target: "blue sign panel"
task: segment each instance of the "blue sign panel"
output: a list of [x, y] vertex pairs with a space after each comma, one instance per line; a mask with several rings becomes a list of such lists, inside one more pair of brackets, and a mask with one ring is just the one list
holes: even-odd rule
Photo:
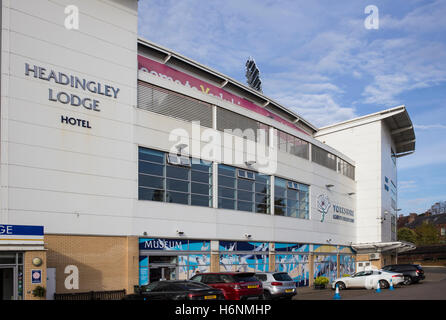
[[43, 236], [44, 234], [44, 227], [42, 226], [19, 225], [6, 225], [0, 224], [0, 235], [28, 235]]
[[40, 284], [42, 281], [42, 271], [40, 270], [32, 270], [31, 272], [31, 276], [32, 284]]

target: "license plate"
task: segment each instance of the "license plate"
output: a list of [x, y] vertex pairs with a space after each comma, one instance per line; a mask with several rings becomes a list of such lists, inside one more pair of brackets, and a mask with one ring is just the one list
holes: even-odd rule
[[208, 295], [210, 296], [205, 296], [204, 299], [206, 300], [211, 299], [215, 299], [218, 297], [215, 295]]
[[293, 289], [286, 289], [285, 292], [288, 293], [292, 292], [295, 290]]
[[258, 285], [248, 285], [248, 289], [257, 288], [258, 288]]

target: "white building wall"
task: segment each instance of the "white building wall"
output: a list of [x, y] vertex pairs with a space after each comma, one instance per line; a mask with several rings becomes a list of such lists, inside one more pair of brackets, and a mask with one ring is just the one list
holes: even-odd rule
[[377, 121], [357, 126], [343, 130], [336, 131], [318, 136], [317, 139], [324, 142], [355, 160], [356, 166], [355, 172], [356, 186], [356, 218], [357, 222], [356, 235], [356, 243], [373, 242], [380, 242], [382, 238], [381, 233], [381, 224], [378, 218], [381, 216], [382, 188], [381, 177], [382, 163], [382, 151], [381, 142], [382, 130], [380, 121]]
[[[130, 229], [129, 215], [136, 195], [135, 185], [137, 176], [136, 155], [133, 151], [133, 117], [136, 101], [137, 1], [41, 0], [2, 1], [2, 30], [1, 165], [1, 223], [18, 224], [45, 225], [45, 233], [70, 233], [89, 234], [128, 233]], [[48, 74], [52, 70], [113, 86], [120, 89], [116, 99], [44, 80], [25, 74], [25, 64], [46, 68]], [[100, 112], [49, 100], [49, 88], [56, 92], [62, 91], [100, 101]], [[75, 5], [79, 10], [79, 30], [66, 30], [64, 23], [67, 15], [64, 11], [67, 5]], [[88, 120], [91, 129], [61, 123], [61, 115]]]

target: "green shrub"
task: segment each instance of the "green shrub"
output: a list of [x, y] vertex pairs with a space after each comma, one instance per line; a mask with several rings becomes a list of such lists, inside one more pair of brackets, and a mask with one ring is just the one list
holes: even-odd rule
[[329, 279], [327, 277], [321, 276], [319, 277], [317, 277], [314, 282], [315, 285], [327, 285], [329, 283]]
[[40, 286], [36, 286], [34, 290], [32, 292], [33, 296], [43, 298], [41, 297], [45, 297], [46, 291], [46, 289], [44, 287]]

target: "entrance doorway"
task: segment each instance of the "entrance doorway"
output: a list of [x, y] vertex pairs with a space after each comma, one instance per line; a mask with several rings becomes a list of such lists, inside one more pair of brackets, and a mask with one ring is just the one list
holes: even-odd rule
[[149, 284], [155, 281], [166, 280], [177, 280], [177, 256], [149, 256]]
[[14, 300], [14, 268], [12, 267], [4, 267], [0, 266], [0, 300]]

